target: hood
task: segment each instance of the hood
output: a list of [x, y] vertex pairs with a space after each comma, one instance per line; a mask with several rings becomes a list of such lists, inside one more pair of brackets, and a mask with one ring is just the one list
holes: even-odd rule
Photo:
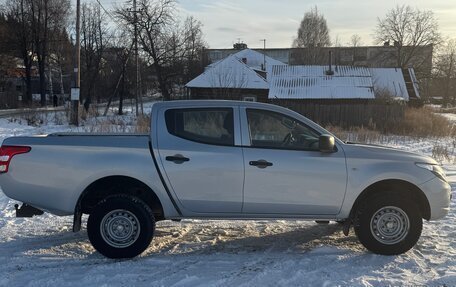
[[349, 143], [348, 143], [343, 145], [343, 148], [347, 157], [356, 158], [365, 158], [385, 160], [402, 161], [417, 162], [433, 164], [438, 164], [435, 160], [430, 157], [421, 155], [413, 152], [404, 151], [396, 148], [387, 147], [379, 145]]

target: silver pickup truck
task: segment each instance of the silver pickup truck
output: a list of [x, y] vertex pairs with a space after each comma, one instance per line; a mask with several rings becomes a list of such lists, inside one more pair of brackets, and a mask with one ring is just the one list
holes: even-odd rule
[[0, 158], [0, 186], [7, 196], [24, 203], [21, 208], [16, 207], [17, 216], [33, 216], [45, 211], [58, 215], [74, 215], [73, 231], [80, 231], [82, 214], [89, 214], [87, 225], [88, 236], [95, 249], [109, 258], [131, 258], [141, 253], [149, 246], [154, 234], [155, 222], [162, 220], [177, 220], [185, 218], [224, 219], [299, 219], [323, 221], [335, 220], [341, 223], [345, 234], [353, 227], [361, 243], [372, 252], [388, 255], [403, 253], [413, 247], [421, 235], [423, 219], [432, 220], [444, 217], [449, 211], [451, 191], [441, 167], [431, 158], [384, 147], [344, 143], [316, 124], [303, 116], [285, 108], [267, 104], [227, 101], [172, 101], [152, 105], [150, 134], [142, 135], [56, 134], [41, 136], [7, 138], [2, 144]]

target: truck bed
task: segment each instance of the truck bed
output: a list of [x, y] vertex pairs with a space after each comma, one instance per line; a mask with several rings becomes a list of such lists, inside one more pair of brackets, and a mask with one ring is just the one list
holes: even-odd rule
[[[2, 145], [13, 145], [28, 146], [32, 149], [26, 154], [15, 155], [10, 165], [8, 173], [2, 175], [2, 188], [5, 194], [12, 198], [59, 215], [68, 215], [74, 212], [75, 205], [82, 191], [95, 180], [107, 176], [120, 175], [138, 178], [138, 176], [153, 185], [160, 182], [159, 178], [155, 176], [154, 164], [149, 147], [150, 136], [146, 134], [103, 134], [81, 133], [55, 133], [43, 136], [15, 137], [5, 139]], [[43, 207], [43, 198], [46, 198], [45, 205]]]

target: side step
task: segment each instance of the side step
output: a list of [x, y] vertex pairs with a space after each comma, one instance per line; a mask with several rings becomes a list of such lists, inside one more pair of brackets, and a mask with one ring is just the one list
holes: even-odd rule
[[15, 204], [16, 216], [17, 217], [32, 217], [35, 215], [42, 215], [44, 212], [41, 210], [27, 204], [23, 203], [20, 209], [18, 204]]

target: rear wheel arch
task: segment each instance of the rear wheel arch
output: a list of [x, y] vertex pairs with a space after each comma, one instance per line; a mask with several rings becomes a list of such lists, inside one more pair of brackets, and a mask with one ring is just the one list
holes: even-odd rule
[[429, 202], [425, 194], [420, 188], [413, 184], [407, 181], [394, 179], [387, 180], [383, 180], [372, 184], [363, 190], [359, 196], [358, 196], [353, 205], [350, 214], [350, 218], [354, 218], [356, 212], [362, 202], [363, 202], [370, 197], [382, 192], [388, 191], [392, 191], [400, 193], [410, 198], [415, 199], [419, 206], [420, 212], [423, 219], [429, 220], [431, 216], [431, 212]]
[[83, 213], [90, 214], [92, 211], [101, 200], [111, 195], [123, 194], [130, 195], [137, 197], [146, 203], [151, 209], [157, 221], [164, 219], [164, 210], [159, 198], [153, 190], [148, 185], [137, 179], [126, 176], [108, 176], [97, 180], [88, 185], [79, 197], [79, 198], [75, 207], [73, 231], [77, 231], [80, 230], [81, 220], [80, 218]]

